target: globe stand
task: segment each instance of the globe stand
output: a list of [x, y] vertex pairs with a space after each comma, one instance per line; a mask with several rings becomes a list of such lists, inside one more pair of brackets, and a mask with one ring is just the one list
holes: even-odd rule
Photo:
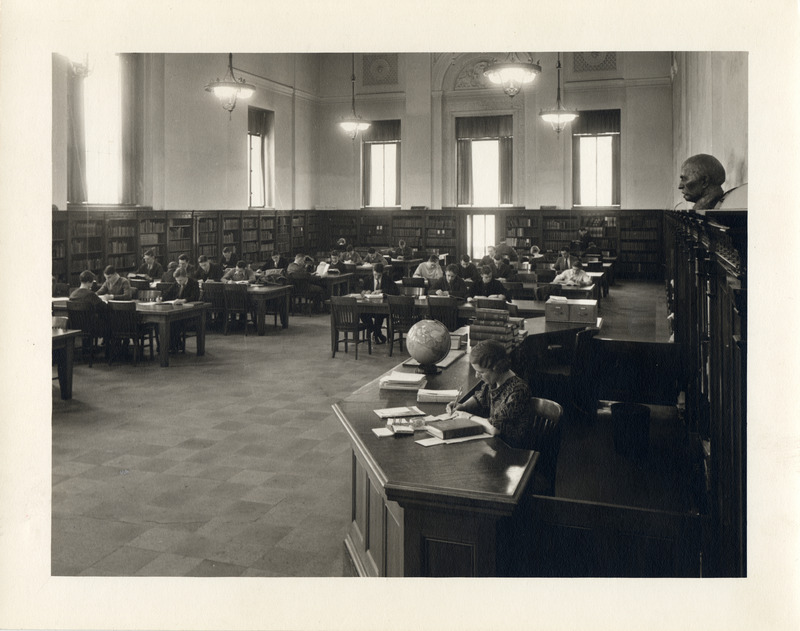
[[416, 373], [428, 375], [436, 375], [441, 373], [442, 369], [435, 364], [420, 364], [415, 371]]

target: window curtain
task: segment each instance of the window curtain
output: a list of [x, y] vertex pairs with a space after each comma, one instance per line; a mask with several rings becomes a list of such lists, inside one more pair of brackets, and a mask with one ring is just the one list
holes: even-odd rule
[[87, 202], [87, 193], [85, 163], [85, 137], [83, 87], [84, 74], [83, 69], [70, 63], [67, 92], [68, 122], [68, 189], [67, 198], [69, 204], [80, 204]]
[[621, 121], [620, 110], [595, 110], [593, 111], [580, 111], [577, 119], [571, 123], [572, 127], [573, 173], [572, 181], [573, 205], [581, 205], [580, 190], [580, 175], [581, 171], [580, 136], [589, 136], [612, 135], [612, 204], [620, 205], [620, 139]]
[[466, 117], [456, 118], [456, 154], [457, 166], [456, 171], [457, 205], [473, 205], [473, 198], [471, 140], [494, 139], [499, 140], [499, 187], [501, 204], [511, 204], [513, 189], [513, 116], [509, 115], [500, 116]]
[[371, 156], [371, 144], [386, 143], [396, 143], [395, 196], [394, 205], [400, 206], [400, 198], [401, 132], [401, 122], [398, 118], [394, 120], [386, 120], [372, 121], [370, 127], [362, 133], [362, 198], [365, 206], [371, 205], [371, 167], [372, 163]]
[[264, 201], [265, 206], [271, 206], [271, 199], [267, 194], [267, 187], [268, 147], [271, 130], [271, 122], [267, 111], [253, 107], [248, 107], [248, 133], [259, 137], [260, 167], [260, 173], [258, 179], [258, 183], [260, 196]]
[[144, 98], [142, 64], [141, 54], [120, 54], [122, 110], [121, 114], [122, 146], [122, 192], [121, 203], [126, 204], [136, 204], [142, 202], [144, 195], [143, 168], [143, 138]]

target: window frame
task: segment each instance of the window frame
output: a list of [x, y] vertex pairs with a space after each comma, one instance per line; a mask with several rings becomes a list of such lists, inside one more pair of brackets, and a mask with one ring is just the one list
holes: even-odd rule
[[[246, 135], [248, 196], [247, 200], [248, 208], [268, 210], [275, 208], [275, 158], [274, 151], [275, 111], [248, 105], [248, 126]], [[260, 151], [261, 177], [257, 183], [262, 187], [263, 199], [263, 204], [253, 204], [253, 162], [252, 157], [254, 139], [259, 139]]]
[[[361, 189], [361, 198], [360, 203], [362, 209], [397, 209], [401, 207], [401, 186], [402, 138], [402, 119], [389, 119], [387, 120], [372, 120], [369, 128], [362, 133], [360, 146], [361, 150], [360, 163]], [[371, 146], [392, 144], [396, 146], [395, 183], [395, 205], [373, 205], [369, 203], [372, 197], [371, 188]], [[386, 172], [384, 168], [384, 177]]]
[[[573, 125], [572, 134], [572, 209], [621, 209], [621, 203], [621, 112], [618, 108], [614, 110], [592, 110], [579, 112], [579, 117]], [[612, 137], [611, 173], [612, 203], [608, 205], [582, 204], [580, 192], [581, 162], [580, 139], [588, 137]]]
[[[472, 142], [477, 141], [498, 141], [498, 197], [497, 204], [488, 207], [502, 209], [514, 207], [514, 136], [513, 132], [514, 122], [513, 114], [492, 114], [477, 116], [456, 116], [454, 120], [455, 132], [455, 205], [459, 208], [487, 208], [485, 204], [475, 202], [472, 177], [473, 164], [472, 157]], [[469, 154], [463, 153], [469, 147]]]

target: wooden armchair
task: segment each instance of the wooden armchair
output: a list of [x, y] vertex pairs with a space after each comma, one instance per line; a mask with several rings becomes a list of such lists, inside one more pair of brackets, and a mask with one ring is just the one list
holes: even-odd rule
[[[344, 342], [346, 354], [348, 350], [348, 344], [351, 340], [355, 346], [355, 358], [358, 359], [358, 345], [366, 341], [368, 345], [368, 351], [370, 355], [372, 344], [368, 326], [360, 320], [357, 307], [357, 298], [347, 297], [331, 296], [332, 324], [333, 328], [332, 335], [332, 357], [334, 357], [340, 343]], [[340, 333], [345, 336], [340, 340]]]
[[415, 300], [413, 296], [398, 296], [388, 295], [386, 297], [389, 309], [389, 315], [387, 327], [389, 346], [389, 356], [392, 357], [395, 336], [397, 336], [401, 352], [403, 351], [403, 335], [408, 333], [410, 329], [419, 319], [414, 312]]

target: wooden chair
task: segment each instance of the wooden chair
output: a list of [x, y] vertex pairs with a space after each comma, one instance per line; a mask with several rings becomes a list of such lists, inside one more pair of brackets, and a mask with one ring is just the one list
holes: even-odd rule
[[425, 295], [426, 291], [425, 286], [425, 279], [412, 277], [403, 277], [401, 283], [401, 295], [417, 297]]
[[532, 416], [529, 420], [527, 448], [539, 452], [540, 456], [537, 463], [531, 488], [534, 495], [543, 495], [554, 496], [558, 455], [560, 450], [561, 436], [561, 422], [563, 415], [563, 407], [552, 400], [534, 397], [531, 400]]
[[291, 312], [294, 313], [295, 306], [299, 309], [305, 309], [309, 315], [313, 311], [317, 312], [321, 310], [323, 292], [322, 288], [314, 284], [307, 278], [289, 278], [289, 284], [292, 285], [292, 292], [290, 302]]
[[388, 295], [386, 297], [389, 309], [389, 316], [387, 325], [387, 329], [389, 346], [389, 356], [391, 357], [393, 353], [393, 346], [395, 339], [395, 335], [397, 335], [401, 353], [403, 350], [403, 335], [408, 333], [409, 329], [420, 319], [414, 314], [415, 299], [411, 296], [398, 296]]
[[76, 301], [68, 300], [66, 304], [68, 316], [68, 327], [71, 329], [78, 329], [82, 331], [82, 353], [89, 351], [89, 367], [93, 366], [94, 352], [99, 339], [106, 336], [106, 328], [107, 320], [104, 314], [100, 314], [89, 302]]
[[511, 300], [515, 298], [521, 298], [521, 294], [523, 289], [523, 285], [522, 281], [501, 281], [506, 291], [507, 300]]
[[430, 319], [440, 321], [447, 327], [449, 331], [454, 331], [458, 326], [458, 306], [459, 302], [457, 298], [450, 296], [428, 296], [427, 300], [428, 304], [428, 316]]
[[108, 364], [112, 362], [115, 354], [123, 345], [123, 341], [132, 340], [134, 349], [133, 362], [135, 366], [144, 350], [145, 339], [149, 340], [150, 359], [153, 360], [153, 327], [145, 327], [140, 324], [136, 309], [136, 303], [132, 301], [111, 301], [107, 302], [110, 308], [109, 317], [109, 334], [108, 345], [109, 349]]
[[[367, 325], [360, 321], [357, 306], [357, 299], [353, 297], [345, 297], [331, 296], [332, 324], [334, 328], [332, 339], [332, 356], [334, 358], [340, 342], [344, 342], [346, 354], [348, 350], [348, 343], [352, 334], [352, 340], [355, 345], [355, 358], [358, 359], [358, 345], [366, 341], [368, 345], [368, 351], [371, 355], [371, 338]], [[344, 334], [343, 340], [339, 338], [340, 333]], [[365, 335], [361, 335], [362, 331]]]
[[256, 321], [256, 316], [250, 302], [247, 292], [247, 285], [232, 283], [227, 283], [223, 285], [223, 291], [225, 307], [224, 322], [224, 334], [227, 335], [230, 322], [233, 317], [241, 314], [244, 318], [244, 332], [246, 337], [247, 333], [248, 315], [254, 324]]
[[225, 283], [214, 281], [207, 281], [203, 283], [201, 299], [211, 305], [207, 312], [209, 316], [213, 318], [217, 325], [225, 318], [225, 296], [224, 291]]

